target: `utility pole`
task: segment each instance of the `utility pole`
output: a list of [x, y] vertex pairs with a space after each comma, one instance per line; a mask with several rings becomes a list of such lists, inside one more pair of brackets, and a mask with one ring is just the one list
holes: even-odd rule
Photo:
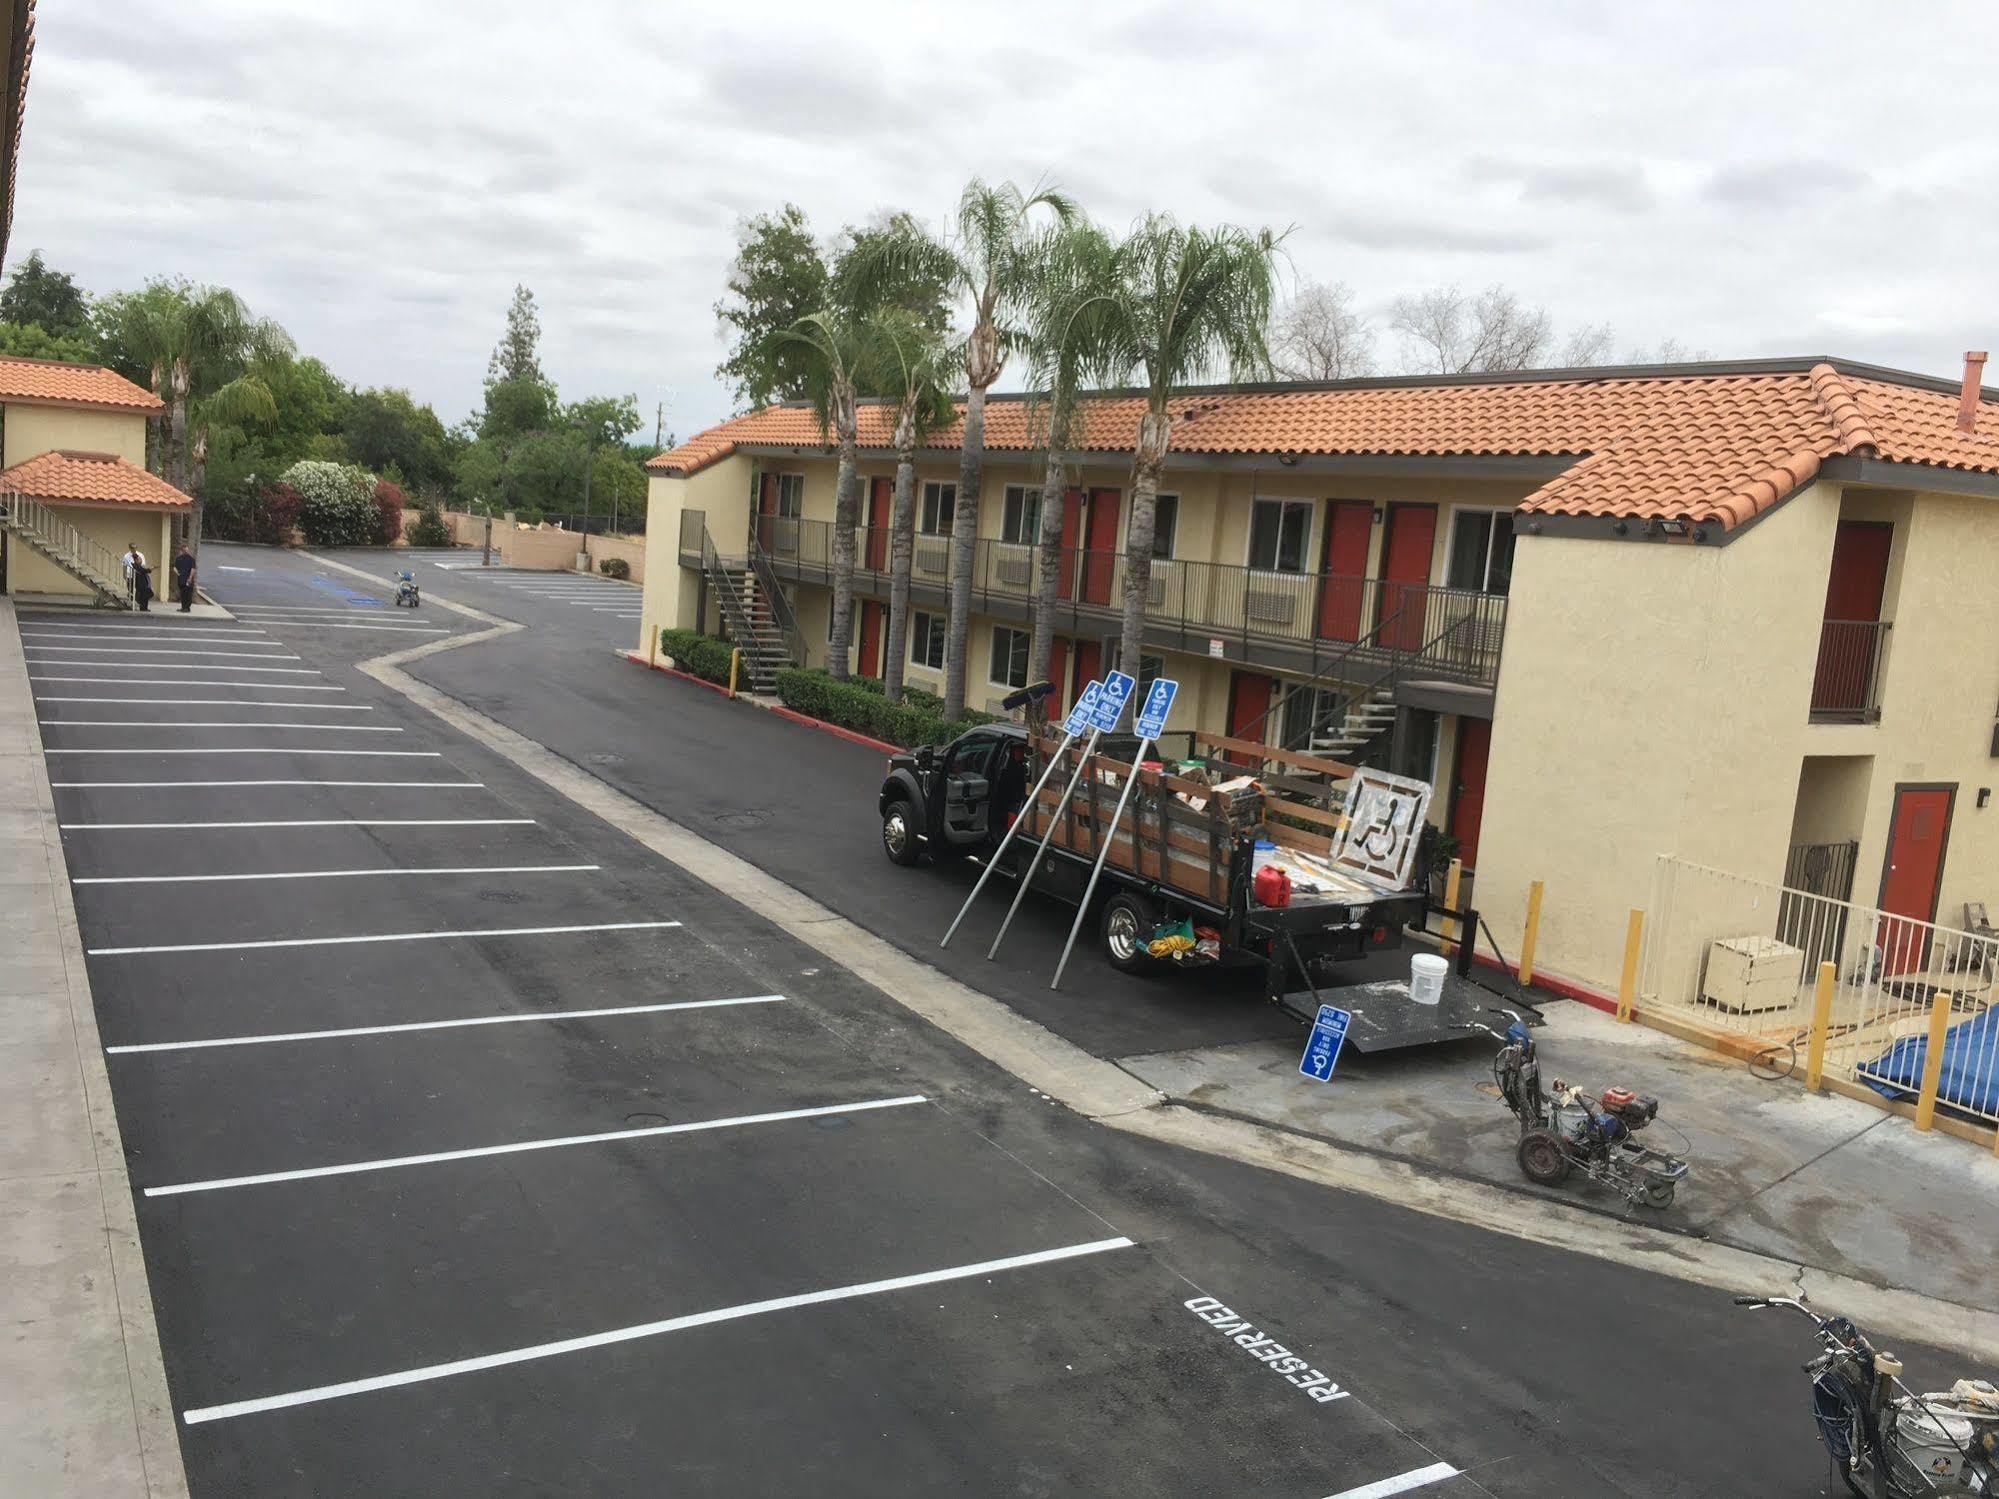
[[664, 425], [664, 401], [662, 400], [658, 403], [656, 421], [655, 445], [656, 450], [663, 445]]

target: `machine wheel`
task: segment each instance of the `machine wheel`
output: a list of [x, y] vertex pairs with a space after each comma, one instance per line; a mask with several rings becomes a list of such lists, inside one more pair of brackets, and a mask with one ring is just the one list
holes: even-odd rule
[[884, 813], [881, 834], [884, 851], [893, 863], [903, 866], [914, 866], [921, 858], [921, 848], [912, 823], [909, 802], [899, 799], [890, 804]]
[[1101, 920], [1101, 934], [1106, 961], [1114, 968], [1127, 974], [1148, 971], [1154, 962], [1144, 949], [1157, 919], [1146, 901], [1128, 893], [1119, 892], [1106, 899]]
[[1564, 1182], [1570, 1172], [1571, 1164], [1560, 1137], [1551, 1129], [1537, 1128], [1523, 1132], [1517, 1150], [1517, 1159], [1523, 1174], [1530, 1180], [1540, 1185], [1554, 1187]]
[[1671, 1205], [1675, 1197], [1676, 1184], [1669, 1181], [1655, 1181], [1647, 1184], [1643, 1190], [1643, 1201], [1646, 1206], [1656, 1209], [1665, 1209]]

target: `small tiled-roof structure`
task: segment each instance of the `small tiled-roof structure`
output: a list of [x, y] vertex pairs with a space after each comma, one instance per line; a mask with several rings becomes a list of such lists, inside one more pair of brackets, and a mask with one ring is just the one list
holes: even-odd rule
[[0, 356], [0, 402], [78, 406], [107, 410], [149, 413], [164, 409], [160, 397], [104, 366], [17, 356]]
[[[1957, 430], [1958, 394], [1948, 383], [1828, 358], [1621, 369], [1201, 389], [1173, 398], [1170, 456], [1302, 458], [1573, 458], [1520, 504], [1530, 514], [1672, 520], [1732, 530], [1766, 511], [1815, 478], [1827, 459], [1849, 456], [1999, 475], [1999, 398], [1983, 392], [1972, 433]], [[744, 448], [822, 448], [825, 440], [811, 407], [788, 402], [734, 418], [647, 462], [652, 473], [685, 477]], [[1117, 391], [1080, 401], [1074, 448], [1081, 455], [1129, 453], [1143, 401]], [[1023, 397], [996, 397], [986, 408], [985, 446], [990, 453], [1037, 452], [1040, 412]], [[877, 456], [888, 451], [892, 410], [873, 402], [859, 411], [859, 445]], [[931, 449], [957, 447], [961, 429], [956, 421], [929, 437]]]
[[157, 477], [114, 454], [55, 449], [36, 456], [0, 472], [0, 491], [15, 492], [37, 499], [68, 504], [135, 505], [183, 512], [192, 506], [189, 496]]

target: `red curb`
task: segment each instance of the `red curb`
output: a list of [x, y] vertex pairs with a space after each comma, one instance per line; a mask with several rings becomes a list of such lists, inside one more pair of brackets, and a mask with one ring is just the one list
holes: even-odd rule
[[[1542, 988], [1560, 996], [1579, 1002], [1606, 1013], [1615, 1014], [1618, 1008], [1617, 1000], [1613, 997], [1573, 981], [1560, 978], [1537, 970], [1530, 986]], [[1498, 969], [1517, 979], [1517, 965], [1502, 962], [1485, 953], [1475, 953], [1473, 961], [1485, 967]]]
[[[775, 704], [755, 704], [778, 716], [821, 731], [859, 745], [891, 755], [904, 753], [901, 747]], [[728, 696], [727, 688], [675, 668], [648, 661], [635, 652], [624, 652], [625, 659], [653, 670], [691, 682]]]

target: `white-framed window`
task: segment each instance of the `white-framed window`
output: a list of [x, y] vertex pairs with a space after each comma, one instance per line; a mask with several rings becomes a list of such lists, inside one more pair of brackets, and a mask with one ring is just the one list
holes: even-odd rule
[[1306, 571], [1307, 544], [1311, 528], [1312, 502], [1301, 500], [1256, 499], [1252, 511], [1248, 565], [1259, 570], [1301, 574]]
[[1450, 551], [1446, 574], [1447, 586], [1496, 594], [1509, 593], [1515, 541], [1512, 511], [1458, 507], [1453, 510]]
[[777, 475], [776, 514], [783, 519], [799, 519], [802, 515], [803, 494], [805, 479], [802, 473], [787, 473]]
[[1155, 523], [1152, 555], [1155, 560], [1173, 560], [1175, 549], [1179, 496], [1175, 493], [1159, 493], [1155, 500]]
[[956, 498], [956, 486], [955, 482], [926, 481], [923, 486], [917, 528], [920, 534], [935, 536], [948, 535], [951, 531]]
[[1027, 684], [1031, 638], [1027, 632], [1005, 626], [995, 626], [992, 631], [992, 647], [988, 670], [988, 680], [992, 685], [1023, 689]]
[[1031, 545], [1038, 542], [1041, 516], [1042, 491], [1039, 487], [1007, 485], [1004, 492], [1001, 540], [1012, 544]]
[[921, 611], [912, 613], [909, 646], [909, 661], [911, 665], [942, 670], [945, 664], [947, 624], [944, 616]]

